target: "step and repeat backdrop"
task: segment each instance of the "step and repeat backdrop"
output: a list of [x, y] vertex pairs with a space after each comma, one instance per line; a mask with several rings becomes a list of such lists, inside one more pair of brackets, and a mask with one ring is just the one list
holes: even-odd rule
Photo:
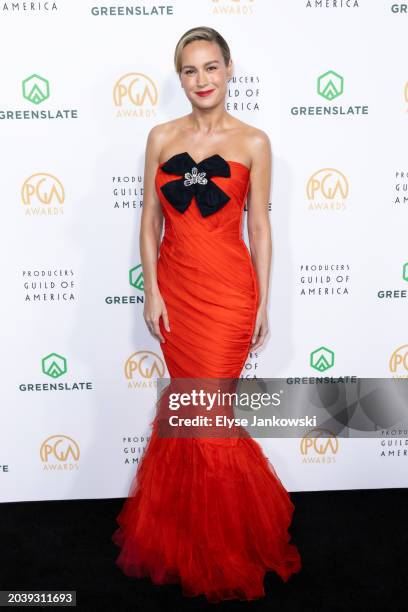
[[[226, 109], [237, 118], [265, 130], [271, 138], [273, 157], [272, 188], [268, 205], [272, 228], [273, 254], [269, 308], [270, 332], [265, 346], [248, 356], [242, 377], [289, 377], [312, 386], [321, 377], [405, 378], [408, 373], [407, 291], [408, 287], [407, 212], [408, 69], [406, 61], [407, 3], [382, 0], [176, 0], [169, 2], [110, 0], [1, 1], [0, 6], [0, 44], [3, 58], [0, 127], [2, 220], [1, 227], [1, 353], [0, 501], [125, 497], [149, 436], [159, 378], [168, 376], [159, 342], [150, 336], [143, 319], [144, 288], [138, 241], [143, 203], [143, 174], [146, 137], [152, 126], [191, 111], [173, 67], [173, 52], [179, 37], [190, 27], [205, 25], [216, 28], [230, 43], [235, 73], [229, 83]], [[260, 443], [289, 491], [397, 487], [407, 486], [408, 432], [395, 431], [386, 420], [374, 439], [345, 439], [337, 430], [325, 435], [312, 426], [302, 439], [260, 438]], [[244, 239], [248, 242], [244, 210]]]

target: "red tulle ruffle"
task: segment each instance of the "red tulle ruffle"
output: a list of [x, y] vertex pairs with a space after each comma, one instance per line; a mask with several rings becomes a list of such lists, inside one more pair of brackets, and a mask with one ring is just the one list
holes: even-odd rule
[[156, 584], [180, 583], [184, 596], [205, 595], [210, 603], [215, 603], [227, 599], [253, 600], [265, 595], [263, 583], [266, 571], [274, 571], [286, 582], [293, 573], [301, 570], [301, 558], [296, 546], [289, 543], [290, 537], [288, 531], [292, 518], [294, 507], [286, 490], [259, 444], [250, 437], [226, 439], [159, 438], [154, 420], [152, 434], [130, 487], [129, 496], [117, 518], [118, 527], [112, 536], [112, 541], [122, 549], [115, 562], [127, 576], [148, 577]]

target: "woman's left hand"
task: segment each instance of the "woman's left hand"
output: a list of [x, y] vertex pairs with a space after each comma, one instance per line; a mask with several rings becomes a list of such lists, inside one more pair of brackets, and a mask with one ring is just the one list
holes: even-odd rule
[[268, 321], [267, 308], [264, 306], [260, 306], [257, 312], [254, 330], [250, 349], [251, 351], [262, 346], [269, 329], [268, 325]]

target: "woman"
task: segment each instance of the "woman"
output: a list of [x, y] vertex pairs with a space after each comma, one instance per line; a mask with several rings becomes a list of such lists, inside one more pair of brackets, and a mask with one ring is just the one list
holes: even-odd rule
[[[175, 68], [192, 109], [190, 114], [154, 127], [148, 134], [140, 240], [145, 289], [144, 319], [151, 333], [160, 343], [171, 380], [190, 378], [238, 379], [249, 353], [262, 345], [268, 330], [267, 307], [271, 252], [271, 237], [268, 210], [271, 170], [271, 147], [266, 133], [232, 117], [225, 109], [226, 88], [233, 71], [228, 44], [213, 28], [199, 27], [186, 31], [175, 48]], [[210, 603], [233, 598], [251, 600], [265, 596], [263, 581], [266, 571], [274, 571], [285, 581], [301, 568], [301, 558], [288, 533], [294, 507], [289, 496], [258, 443], [248, 436], [227, 439], [181, 438], [166, 439], [158, 435], [158, 416], [154, 418], [151, 436], [132, 483], [130, 493], [117, 519], [120, 526], [111, 538], [122, 549], [116, 562], [128, 576], [149, 576], [154, 583], [180, 582], [185, 596], [205, 595]], [[246, 199], [248, 203], [248, 229], [251, 256], [242, 238], [242, 215]], [[160, 244], [163, 216], [166, 230]]]

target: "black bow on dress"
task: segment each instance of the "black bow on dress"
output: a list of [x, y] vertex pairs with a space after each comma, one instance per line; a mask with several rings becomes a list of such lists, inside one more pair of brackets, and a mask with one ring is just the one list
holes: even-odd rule
[[161, 186], [161, 191], [174, 208], [183, 214], [187, 209], [195, 195], [198, 207], [203, 217], [208, 216], [220, 210], [231, 198], [210, 179], [215, 176], [230, 177], [231, 173], [229, 165], [220, 155], [216, 154], [196, 163], [188, 153], [184, 152], [173, 156], [162, 166], [162, 170], [169, 174], [181, 175], [181, 178], [170, 181]]

